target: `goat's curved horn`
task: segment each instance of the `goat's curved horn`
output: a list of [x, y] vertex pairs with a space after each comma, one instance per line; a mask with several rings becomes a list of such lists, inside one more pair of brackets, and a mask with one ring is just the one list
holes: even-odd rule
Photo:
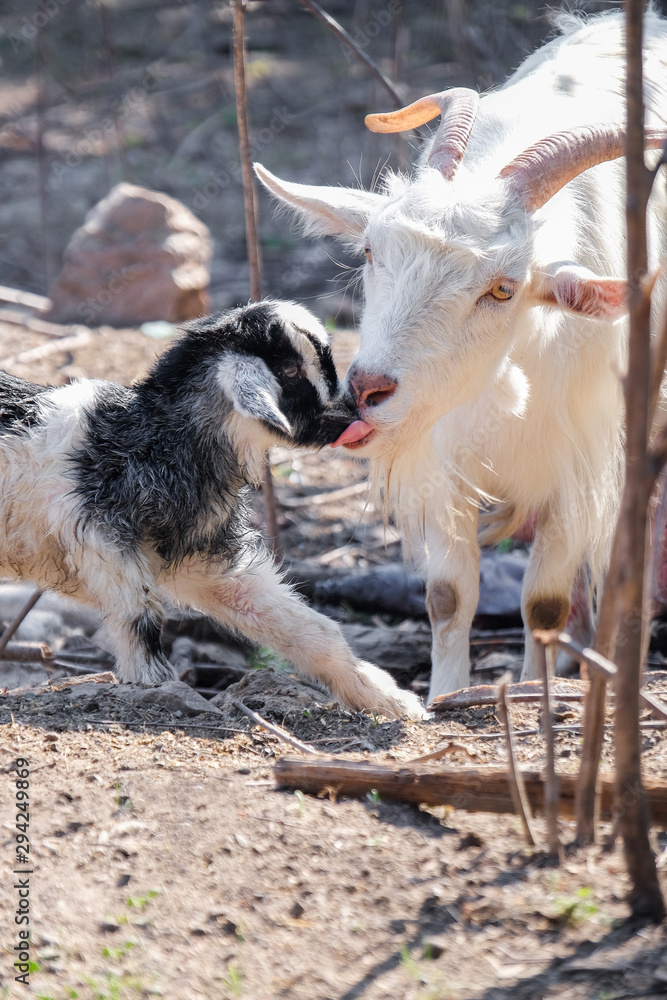
[[[625, 133], [622, 127], [615, 125], [584, 126], [552, 135], [525, 150], [500, 171], [499, 177], [506, 179], [511, 189], [530, 212], [538, 210], [565, 185], [585, 170], [600, 163], [618, 158], [625, 155]], [[649, 128], [645, 134], [645, 148], [660, 148], [666, 140], [665, 132]]]
[[402, 109], [388, 113], [366, 115], [365, 124], [372, 132], [397, 132], [409, 130], [424, 124], [440, 114], [442, 120], [435, 136], [429, 157], [429, 165], [441, 171], [446, 180], [451, 180], [463, 156], [478, 110], [479, 96], [476, 92], [465, 88], [455, 88], [427, 96]]

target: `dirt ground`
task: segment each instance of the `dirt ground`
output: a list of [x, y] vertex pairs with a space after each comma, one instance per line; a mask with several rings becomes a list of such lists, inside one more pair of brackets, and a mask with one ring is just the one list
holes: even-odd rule
[[[525, 848], [517, 818], [396, 804], [373, 795], [357, 802], [275, 790], [272, 768], [277, 757], [296, 752], [251, 722], [229, 703], [233, 696], [325, 754], [380, 762], [408, 760], [445, 744], [444, 764], [463, 768], [505, 763], [504, 743], [493, 707], [474, 708], [422, 723], [393, 722], [340, 710], [325, 694], [282, 673], [259, 668], [200, 711], [108, 684], [54, 685], [0, 698], [0, 999], [129, 1000], [159, 996], [174, 1000], [616, 1000], [667, 995], [667, 929], [625, 926], [627, 881], [620, 847], [567, 854], [559, 869], [548, 866], [541, 851]], [[48, 20], [37, 55], [24, 3], [13, 0], [0, 10], [0, 252], [4, 283], [46, 295], [71, 234], [110, 186], [123, 179], [168, 192], [192, 208], [210, 226], [215, 243], [210, 290], [214, 309], [245, 301], [248, 295], [227, 4], [202, 2], [39, 3]], [[403, 167], [410, 151], [394, 137], [374, 137], [362, 127], [364, 113], [387, 107], [384, 92], [295, 1], [249, 5], [250, 116], [256, 157], [282, 176], [315, 183], [372, 184], [380, 163]], [[492, 86], [551, 30], [542, 3], [421, 3], [397, 5], [401, 14], [376, 36], [375, 25], [388, 4], [327, 2], [328, 6], [405, 89], [406, 101], [449, 85]], [[400, 544], [393, 529], [384, 530], [364, 490], [365, 465], [327, 449], [317, 456], [275, 450], [272, 457], [284, 556], [321, 568], [356, 571], [401, 558]], [[131, 330], [98, 329], [84, 342], [51, 352], [49, 338], [5, 316], [0, 323], [0, 367], [33, 380], [61, 384], [80, 375], [130, 382], [166, 344]], [[344, 250], [304, 242], [262, 201], [260, 215], [265, 293], [300, 299], [327, 319], [353, 319], [355, 259]], [[31, 929], [29, 986], [16, 983], [16, 825], [16, 759], [28, 761]], [[559, 771], [577, 771], [581, 702], [558, 704], [557, 756]], [[521, 764], [539, 770], [545, 761], [536, 707], [512, 708]], [[647, 774], [667, 781], [667, 737], [646, 712], [642, 760]], [[337, 363], [345, 369], [357, 348], [354, 333], [334, 332]], [[653, 830], [667, 894], [667, 833]], [[657, 671], [651, 686], [667, 698], [667, 677]], [[457, 11], [467, 14], [457, 38], [448, 19]], [[342, 487], [352, 488], [323, 503], [312, 499]], [[611, 768], [611, 735], [606, 734], [603, 765]], [[572, 824], [561, 823], [562, 840], [572, 840]], [[342, 607], [342, 620], [360, 620]]]
[[[199, 711], [169, 702], [138, 701], [142, 693], [111, 683], [47, 687], [0, 698], [1, 854], [2, 867], [0, 997], [107, 1000], [163, 996], [169, 1000], [293, 998], [297, 1000], [510, 1000], [664, 997], [667, 987], [667, 930], [624, 927], [626, 880], [620, 848], [568, 854], [560, 868], [548, 867], [541, 851], [525, 848], [517, 818], [395, 804], [370, 794], [364, 802], [275, 790], [271, 767], [278, 756], [296, 752], [248, 720], [230, 703], [233, 696], [325, 754], [380, 762], [408, 760], [445, 743], [447, 766], [474, 767], [505, 762], [504, 743], [493, 707], [473, 708], [422, 723], [394, 722], [342, 711], [322, 692], [283, 673], [258, 668]], [[382, 546], [383, 530], [362, 491], [328, 504], [283, 506], [281, 539], [287, 556], [354, 569], [399, 556], [400, 548], [390, 533], [388, 549]], [[101, 331], [90, 345], [44, 358], [31, 376], [58, 383], [83, 370], [128, 381], [163, 345], [132, 331]], [[32, 962], [28, 987], [14, 982], [15, 908], [15, 760], [29, 761]], [[283, 502], [362, 481], [363, 465], [327, 451], [319, 455], [274, 452], [274, 478]], [[581, 701], [558, 703], [557, 740], [557, 765], [562, 772], [577, 770]], [[543, 767], [544, 750], [536, 707], [513, 706], [520, 761], [532, 769]], [[667, 737], [645, 712], [643, 753], [646, 773], [667, 781]], [[336, 360], [344, 368], [356, 348], [353, 334], [334, 334]], [[667, 833], [654, 830], [664, 886], [667, 892]], [[667, 674], [656, 670], [650, 686], [666, 697]], [[17, 351], [7, 326], [0, 337], [6, 357]], [[611, 735], [606, 734], [603, 764], [611, 767]], [[562, 823], [563, 842], [573, 838], [572, 824]]]
[[[541, 852], [524, 847], [517, 818], [466, 813], [441, 807], [427, 810], [383, 801], [333, 801], [275, 789], [271, 766], [278, 755], [295, 752], [227, 706], [221, 715], [176, 715], [157, 706], [127, 706], [115, 696], [116, 686], [87, 684], [46, 694], [2, 699], [1, 765], [4, 803], [14, 795], [13, 760], [24, 757], [30, 764], [30, 835], [34, 970], [28, 990], [11, 982], [9, 948], [5, 945], [2, 969], [4, 996], [74, 997], [265, 998], [403, 1000], [661, 997], [667, 988], [666, 929], [624, 930], [626, 878], [620, 849], [568, 855], [560, 868], [548, 867]], [[260, 669], [237, 694], [244, 702], [326, 753], [380, 761], [406, 760], [446, 742], [448, 765], [475, 766], [504, 761], [504, 746], [492, 708], [472, 709], [441, 721], [390, 723], [327, 706], [326, 697], [284, 676]], [[645, 745], [646, 772], [667, 778], [667, 742], [662, 731], [648, 730]], [[13, 813], [3, 808], [3, 885], [11, 887]], [[575, 768], [579, 735], [559, 732], [557, 757], [562, 771]], [[532, 768], [542, 763], [541, 737], [519, 737], [520, 758]], [[537, 708], [515, 707], [513, 720], [521, 732], [537, 726]], [[3, 926], [9, 927], [14, 904], [10, 890], [2, 898]], [[656, 847], [666, 859], [667, 835], [656, 830]], [[572, 839], [572, 824], [562, 823], [563, 840]], [[565, 711], [575, 721], [579, 707]]]

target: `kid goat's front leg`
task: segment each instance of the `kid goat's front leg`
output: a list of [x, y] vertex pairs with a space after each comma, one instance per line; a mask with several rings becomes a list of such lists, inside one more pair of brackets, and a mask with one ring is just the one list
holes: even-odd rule
[[303, 672], [320, 681], [346, 706], [355, 710], [375, 710], [391, 718], [405, 715], [420, 719], [424, 714], [420, 699], [413, 693], [399, 689], [391, 676], [374, 665], [356, 658], [345, 641], [339, 628], [334, 622], [311, 609], [281, 580], [276, 570], [268, 560], [257, 560], [242, 569], [232, 569], [220, 564], [191, 560], [159, 582], [182, 604], [197, 608], [227, 627], [237, 630], [253, 641], [269, 646]]

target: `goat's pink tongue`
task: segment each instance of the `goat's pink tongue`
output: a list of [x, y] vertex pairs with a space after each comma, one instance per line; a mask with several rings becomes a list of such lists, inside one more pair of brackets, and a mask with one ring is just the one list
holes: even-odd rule
[[356, 442], [361, 440], [367, 436], [372, 432], [372, 428], [362, 420], [356, 420], [348, 426], [336, 440], [330, 445], [332, 448]]

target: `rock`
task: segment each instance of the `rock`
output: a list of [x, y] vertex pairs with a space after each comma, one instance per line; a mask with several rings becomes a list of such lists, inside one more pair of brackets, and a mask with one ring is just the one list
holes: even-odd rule
[[65, 252], [63, 269], [50, 291], [52, 306], [46, 318], [59, 322], [78, 322], [93, 326], [108, 324], [120, 327], [138, 325], [146, 321], [163, 320], [176, 323], [202, 315], [209, 311], [208, 287], [212, 242], [209, 229], [178, 201], [160, 192], [122, 183], [114, 187], [108, 196], [90, 210], [82, 227], [74, 233]]
[[[146, 689], [135, 687], [132, 699], [136, 704], [152, 703], [173, 712], [179, 711], [186, 715], [194, 715], [202, 713], [222, 714], [220, 710], [183, 682], [176, 680], [171, 680], [164, 683], [158, 687]], [[119, 686], [118, 691], [122, 698], [124, 691], [128, 691], [128, 686]]]
[[411, 623], [413, 627], [408, 629], [392, 627], [376, 627], [357, 624], [342, 624], [341, 629], [346, 640], [358, 658], [371, 661], [380, 667], [397, 675], [413, 676], [419, 669], [430, 669], [431, 657], [431, 629], [424, 623]]
[[238, 711], [233, 705], [234, 699], [239, 699], [255, 711], [270, 713], [273, 717], [283, 718], [293, 712], [314, 711], [321, 708], [331, 700], [331, 695], [315, 681], [304, 678], [297, 679], [289, 675], [276, 673], [270, 668], [251, 670], [239, 682], [232, 685], [213, 698], [208, 704], [220, 709], [231, 717], [238, 718]]
[[[403, 617], [426, 617], [426, 582], [419, 574], [408, 572], [401, 564], [388, 564], [375, 568], [367, 573], [322, 580], [316, 583], [313, 588], [315, 601], [320, 604], [347, 602], [358, 610], [391, 614]], [[480, 569], [480, 593], [477, 618], [520, 618], [521, 587], [528, 558], [527, 552], [518, 549], [505, 554], [494, 550], [482, 551]]]

